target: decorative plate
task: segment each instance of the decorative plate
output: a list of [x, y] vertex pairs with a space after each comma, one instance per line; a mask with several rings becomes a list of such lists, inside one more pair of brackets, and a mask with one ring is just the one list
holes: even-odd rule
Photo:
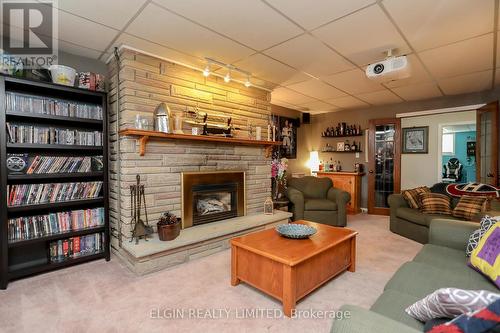
[[282, 236], [287, 238], [298, 239], [302, 239], [307, 238], [315, 234], [317, 230], [313, 227], [307, 225], [299, 224], [295, 224], [283, 224], [279, 225], [275, 228], [278, 233]]

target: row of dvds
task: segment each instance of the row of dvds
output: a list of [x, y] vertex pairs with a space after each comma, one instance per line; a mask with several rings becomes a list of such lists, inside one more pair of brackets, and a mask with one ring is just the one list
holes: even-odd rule
[[81, 103], [57, 99], [7, 92], [6, 95], [6, 108], [8, 111], [50, 115], [80, 118], [102, 120], [103, 118], [103, 110], [102, 106], [95, 104], [91, 104]]
[[8, 142], [11, 143], [49, 144], [74, 145], [95, 146], [102, 146], [103, 140], [102, 132], [98, 131], [85, 131], [61, 128], [24, 125], [7, 123]]
[[26, 216], [14, 218], [8, 220], [8, 240], [13, 241], [33, 239], [61, 233], [103, 226], [105, 221], [104, 208], [100, 207], [91, 209], [68, 211], [46, 214], [47, 215]]
[[81, 182], [59, 183], [31, 184], [21, 184], [7, 185], [7, 202], [8, 206], [14, 206], [38, 204], [49, 203], [98, 198], [100, 196], [103, 183], [102, 181], [96, 181], [94, 182]]
[[105, 235], [102, 233], [97, 233], [89, 235], [70, 238], [51, 242], [49, 246], [50, 254], [50, 262], [52, 263], [61, 262], [66, 260], [99, 253], [102, 253], [104, 249], [105, 239]]
[[102, 156], [68, 157], [70, 156], [44, 156], [36, 155], [30, 164], [26, 172], [28, 174], [36, 174], [59, 173], [79, 173], [90, 172], [98, 168], [98, 164], [102, 164]]

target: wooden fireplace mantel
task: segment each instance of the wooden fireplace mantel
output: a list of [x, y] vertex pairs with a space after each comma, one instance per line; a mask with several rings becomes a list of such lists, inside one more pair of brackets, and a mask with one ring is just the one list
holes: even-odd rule
[[127, 128], [119, 131], [120, 136], [134, 136], [138, 138], [140, 146], [139, 151], [140, 156], [144, 156], [146, 145], [149, 139], [168, 140], [186, 140], [208, 142], [215, 142], [239, 145], [258, 146], [265, 146], [265, 156], [270, 157], [272, 153], [272, 149], [274, 146], [278, 146], [283, 143], [279, 141], [273, 141], [257, 140], [234, 138], [201, 135], [179, 134], [170, 134], [156, 131], [132, 129]]

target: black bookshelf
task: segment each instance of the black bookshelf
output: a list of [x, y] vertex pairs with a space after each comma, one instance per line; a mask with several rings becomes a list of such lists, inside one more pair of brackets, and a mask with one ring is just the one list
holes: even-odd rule
[[[102, 92], [97, 92], [45, 82], [29, 80], [0, 75], [0, 266], [0, 289], [6, 289], [9, 281], [31, 275], [50, 271], [99, 259], [110, 260], [110, 246], [108, 188], [109, 184], [108, 167], [108, 156], [107, 95]], [[8, 218], [52, 213], [104, 206], [104, 226], [75, 230], [48, 235], [43, 237], [12, 241], [8, 241]], [[13, 184], [81, 181], [98, 181], [103, 180], [102, 197], [91, 199], [7, 207], [7, 185]], [[89, 129], [103, 131], [103, 146], [60, 145], [54, 144], [20, 144], [7, 142], [6, 122], [14, 122], [42, 124], [59, 127]], [[98, 172], [78, 173], [30, 174], [9, 174], [6, 165], [6, 159], [8, 153], [26, 153], [68, 156], [86, 156], [103, 155], [103, 170]], [[12, 92], [84, 103], [101, 105], [103, 112], [103, 120], [80, 118], [6, 110], [5, 92]], [[102, 253], [95, 253], [58, 262], [51, 262], [49, 255], [49, 242], [95, 233], [104, 233], [105, 239]]]

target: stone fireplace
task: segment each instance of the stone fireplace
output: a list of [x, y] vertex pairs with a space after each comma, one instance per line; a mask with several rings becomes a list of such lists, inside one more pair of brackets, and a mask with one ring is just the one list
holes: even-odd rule
[[185, 228], [232, 218], [245, 215], [246, 206], [245, 197], [245, 173], [241, 171], [223, 172], [183, 172], [181, 185], [182, 195], [182, 218], [183, 228]]

